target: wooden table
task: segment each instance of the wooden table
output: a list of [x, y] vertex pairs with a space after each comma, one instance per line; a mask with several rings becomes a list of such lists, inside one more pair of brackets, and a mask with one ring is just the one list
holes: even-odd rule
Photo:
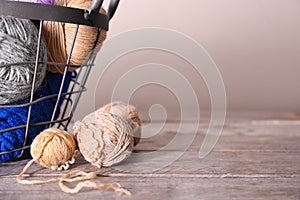
[[[200, 121], [200, 127], [193, 142], [181, 157], [167, 166], [150, 173], [136, 172], [123, 172], [112, 167], [99, 169], [88, 163], [80, 156], [71, 169], [79, 169], [87, 172], [96, 171], [103, 176], [98, 177], [93, 181], [101, 183], [117, 182], [130, 191], [133, 196], [118, 196], [112, 191], [102, 191], [85, 188], [77, 194], [68, 194], [61, 191], [57, 183], [51, 183], [40, 185], [21, 185], [16, 182], [16, 176], [29, 160], [24, 160], [0, 164], [0, 199], [20, 199], [24, 200], [43, 199], [78, 199], [82, 200], [95, 199], [300, 199], [300, 117], [294, 113], [250, 113], [228, 113], [226, 123], [217, 144], [211, 153], [202, 160], [197, 156], [208, 126], [209, 118], [202, 117]], [[193, 127], [197, 122], [192, 119], [182, 122], [172, 120], [166, 123], [156, 136], [144, 140], [136, 147], [135, 154], [155, 151], [169, 143], [176, 136], [182, 136], [190, 134], [188, 127], [185, 132], [178, 132], [178, 127], [180, 123]], [[31, 178], [40, 179], [59, 176], [67, 172], [50, 171], [35, 164], [28, 170], [33, 173]], [[124, 162], [119, 165], [135, 166], [135, 163]], [[179, 151], [175, 148], [165, 152], [166, 155], [172, 151]]]

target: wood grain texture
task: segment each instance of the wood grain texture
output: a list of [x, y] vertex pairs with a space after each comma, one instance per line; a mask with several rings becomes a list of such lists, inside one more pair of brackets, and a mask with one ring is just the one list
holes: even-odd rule
[[[134, 168], [139, 166], [143, 160], [127, 160], [116, 167], [98, 169], [85, 161], [82, 156], [78, 157], [76, 163], [70, 168], [88, 172], [97, 171], [100, 176], [94, 181], [101, 183], [117, 182], [134, 194], [130, 197], [120, 197], [111, 191], [97, 191], [89, 189], [84, 189], [78, 194], [72, 195], [61, 192], [57, 184], [53, 183], [41, 185], [21, 185], [16, 182], [16, 176], [29, 160], [24, 160], [0, 164], [0, 199], [64, 199], [68, 198], [75, 199], [147, 199], [300, 199], [300, 124], [297, 115], [277, 113], [271, 114], [259, 113], [255, 114], [243, 114], [235, 115], [230, 113], [231, 118], [227, 120], [217, 144], [211, 153], [203, 159], [199, 159], [199, 151], [207, 130], [208, 123], [200, 123], [200, 127], [188, 148], [181, 157], [164, 168], [160, 168], [150, 174], [142, 171], [122, 171], [121, 168]], [[166, 156], [181, 152], [181, 148], [175, 146], [166, 150], [160, 149], [176, 137], [182, 139], [193, 136], [196, 121], [191, 120], [183, 122], [184, 127], [183, 131], [178, 131], [179, 121], [166, 122], [161, 129], [162, 123], [158, 121], [145, 128], [142, 133], [144, 137], [155, 136], [141, 140], [133, 154], [143, 154], [156, 151], [162, 152], [162, 157], [152, 161], [154, 165]], [[51, 171], [34, 164], [29, 170], [33, 179], [41, 179], [60, 176], [66, 172]]]
[[46, 185], [28, 186], [27, 185], [23, 186], [11, 181], [9, 178], [2, 178], [1, 197], [5, 197], [6, 200], [13, 200], [18, 198], [23, 200], [42, 199], [113, 199], [185, 199], [189, 200], [190, 199], [299, 199], [300, 196], [299, 191], [300, 179], [296, 178], [211, 178], [174, 178], [172, 177], [166, 178], [118, 177], [110, 177], [108, 178], [99, 178], [95, 181], [98, 183], [109, 182], [119, 182], [122, 186], [131, 191], [133, 195], [129, 197], [125, 196], [120, 197], [116, 195], [111, 191], [97, 191], [89, 189], [83, 189], [79, 194], [67, 194], [60, 191], [57, 184], [51, 183]]

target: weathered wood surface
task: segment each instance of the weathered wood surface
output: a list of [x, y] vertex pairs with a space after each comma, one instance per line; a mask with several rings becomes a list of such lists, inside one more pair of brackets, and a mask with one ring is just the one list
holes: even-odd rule
[[[272, 114], [259, 113], [255, 114], [239, 113], [229, 115], [219, 140], [212, 152], [203, 159], [199, 159], [199, 150], [207, 130], [208, 123], [203, 120], [192, 143], [180, 158], [164, 168], [159, 168], [153, 172], [134, 171], [130, 170], [126, 172], [120, 169], [125, 168], [130, 169], [138, 166], [139, 162], [126, 161], [115, 167], [99, 169], [89, 164], [80, 155], [72, 169], [78, 169], [88, 172], [95, 171], [103, 175], [94, 180], [98, 183], [107, 182], [117, 182], [132, 192], [132, 197], [120, 197], [111, 191], [97, 191], [85, 188], [80, 194], [72, 195], [61, 192], [56, 182], [42, 185], [21, 185], [16, 182], [16, 176], [22, 169], [28, 160], [0, 164], [0, 199], [63, 199], [67, 198], [76, 199], [103, 199], [190, 199], [300, 199], [300, 124], [298, 115], [290, 113]], [[158, 121], [148, 128], [144, 128], [144, 137], [158, 133], [153, 137], [143, 139], [133, 154], [139, 154], [157, 151], [161, 151], [164, 157], [182, 151], [176, 147], [166, 150], [158, 150], [170, 142], [175, 137], [185, 138], [193, 135], [195, 124], [193, 120], [181, 122], [175, 120], [167, 122], [160, 130], [161, 123]], [[34, 173], [31, 178], [40, 179], [58, 176], [66, 172], [51, 171], [34, 164], [29, 171]], [[179, 123], [183, 123], [185, 127], [183, 132], [178, 131]], [[153, 163], [161, 161], [159, 157]]]
[[[300, 198], [299, 191], [300, 179], [296, 178], [178, 178], [174, 177], [162, 178], [124, 177], [102, 178], [101, 182], [118, 182], [132, 192], [134, 194], [128, 197], [126, 196], [119, 197], [111, 191], [97, 191], [89, 189], [83, 189], [79, 194], [67, 194], [60, 191], [57, 184], [53, 183], [42, 185], [31, 186], [25, 185], [26, 186], [20, 185], [14, 182], [9, 178], [3, 178], [1, 186], [1, 198], [6, 199], [23, 199], [27, 200], [40, 199], [121, 199], [200, 199], [298, 199]], [[100, 183], [100, 179], [96, 181]]]

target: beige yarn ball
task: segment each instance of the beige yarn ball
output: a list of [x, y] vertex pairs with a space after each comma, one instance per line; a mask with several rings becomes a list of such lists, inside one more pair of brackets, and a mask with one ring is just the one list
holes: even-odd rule
[[120, 117], [114, 114], [110, 113], [100, 112], [99, 110], [86, 116], [81, 122], [79, 121], [75, 122], [73, 129], [77, 140], [80, 151], [86, 160], [92, 164], [100, 168], [103, 166], [110, 166], [118, 163], [129, 157], [133, 150], [134, 144], [134, 139], [132, 135], [132, 129], [128, 123]]
[[99, 111], [106, 112], [107, 112], [118, 115], [119, 116], [128, 122], [133, 130], [134, 142], [134, 146], [135, 146], [139, 143], [141, 136], [141, 121], [138, 112], [137, 108], [131, 105], [120, 102], [114, 102], [107, 104], [99, 109]]
[[[43, 26], [43, 35], [46, 41], [49, 51], [48, 57], [50, 62], [59, 63], [65, 64], [66, 63], [72, 47], [74, 34], [77, 27], [77, 24], [48, 21], [44, 21]], [[77, 34], [76, 41], [73, 48], [72, 55], [70, 59], [70, 64], [76, 65], [80, 65], [85, 64], [89, 55], [94, 47], [98, 33], [99, 28], [85, 25], [80, 25]], [[83, 9], [89, 9], [92, 3], [92, 0], [56, 0], [54, 5]], [[106, 30], [101, 30], [96, 46], [95, 53], [97, 53], [100, 49], [104, 40], [106, 39]], [[63, 73], [66, 67], [53, 64], [48, 64], [48, 70], [54, 73]], [[69, 67], [67, 71], [73, 71], [79, 68], [75, 67]], [[106, 15], [106, 12], [102, 7], [99, 12]]]
[[36, 162], [45, 167], [50, 168], [53, 170], [57, 170], [66, 169], [74, 162], [77, 153], [76, 148], [77, 147], [75, 139], [71, 134], [65, 131], [55, 128], [49, 128], [40, 133], [34, 140], [31, 145], [31, 155]]

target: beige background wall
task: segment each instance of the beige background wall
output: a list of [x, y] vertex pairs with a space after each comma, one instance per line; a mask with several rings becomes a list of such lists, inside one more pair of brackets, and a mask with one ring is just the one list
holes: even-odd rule
[[[161, 27], [176, 30], [194, 39], [206, 49], [217, 65], [222, 75], [226, 89], [228, 110], [261, 110], [294, 111], [300, 112], [300, 0], [294, 0], [206, 0], [121, 0], [119, 8], [112, 22], [108, 38], [128, 30], [146, 27]], [[151, 62], [161, 63], [176, 68], [190, 81], [198, 97], [201, 109], [210, 109], [209, 96], [205, 85], [201, 77], [195, 74], [190, 66], [179, 58], [163, 52], [146, 50], [126, 55], [113, 63], [101, 81], [101, 85], [96, 93], [96, 108], [109, 101], [113, 86], [120, 76], [136, 65]], [[178, 111], [178, 103], [175, 97], [167, 89], [153, 85], [149, 85], [137, 90], [130, 101], [141, 109], [147, 109], [154, 103], [162, 104], [167, 110]], [[79, 111], [88, 112], [84, 105], [89, 99], [85, 99], [84, 104], [80, 104]], [[89, 80], [88, 87], [94, 86], [95, 81]], [[97, 63], [93, 73], [97, 73], [97, 67], [101, 68]]]

